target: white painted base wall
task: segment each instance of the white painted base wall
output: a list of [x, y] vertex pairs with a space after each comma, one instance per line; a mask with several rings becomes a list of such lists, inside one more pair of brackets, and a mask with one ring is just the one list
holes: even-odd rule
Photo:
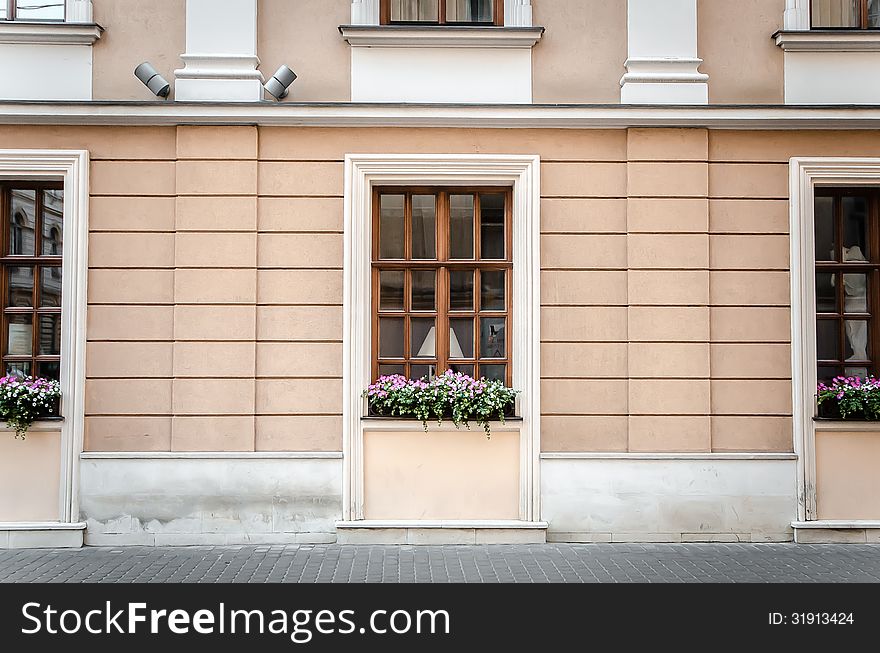
[[784, 59], [785, 87], [785, 104], [880, 104], [880, 51], [850, 52], [846, 51], [800, 52], [785, 52]]
[[796, 513], [796, 460], [723, 460], [641, 459], [542, 459], [542, 519], [548, 522], [548, 541], [588, 542], [594, 541], [790, 541], [792, 537], [791, 521]]
[[5, 43], [0, 45], [0, 100], [92, 100], [92, 50], [90, 46], [64, 44], [51, 44]]
[[335, 522], [342, 518], [342, 459], [316, 459], [178, 458], [172, 459], [83, 459], [81, 466], [81, 518], [87, 525], [85, 540], [86, 545], [127, 545], [258, 544], [332, 542], [336, 540]]

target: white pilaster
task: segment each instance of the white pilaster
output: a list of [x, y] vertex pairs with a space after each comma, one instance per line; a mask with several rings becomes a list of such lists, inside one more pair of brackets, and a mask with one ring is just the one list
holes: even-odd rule
[[625, 63], [627, 71], [621, 80], [621, 102], [627, 104], [708, 104], [708, 76], [697, 70], [702, 62], [697, 55], [697, 0], [628, 0], [628, 57]]
[[351, 11], [351, 25], [379, 25], [379, 0], [352, 0]]
[[810, 17], [809, 0], [786, 0], [786, 8], [784, 14], [784, 30], [810, 30]]
[[176, 71], [175, 99], [183, 101], [258, 101], [263, 99], [263, 76], [257, 69], [260, 63], [256, 53], [257, 41], [257, 0], [186, 0], [186, 53], [181, 55], [185, 67]]
[[66, 22], [83, 23], [93, 23], [93, 11], [91, 0], [66, 0], [65, 15]]
[[505, 0], [504, 9], [504, 23], [505, 27], [531, 27], [533, 23], [531, 0]]

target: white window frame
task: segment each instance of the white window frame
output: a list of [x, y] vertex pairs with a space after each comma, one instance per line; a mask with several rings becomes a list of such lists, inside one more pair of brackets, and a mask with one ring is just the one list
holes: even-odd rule
[[[62, 180], [64, 189], [63, 210], [62, 303], [62, 333], [60, 379], [62, 395], [61, 406], [61, 457], [59, 511], [59, 523], [64, 524], [78, 523], [79, 517], [78, 487], [79, 483], [79, 458], [83, 447], [85, 368], [88, 217], [89, 196], [88, 191], [89, 155], [87, 150], [0, 150], [0, 180]], [[8, 433], [0, 436], [11, 437]]]
[[798, 457], [798, 521], [817, 520], [816, 501], [816, 474], [814, 404], [817, 382], [815, 260], [814, 195], [816, 187], [823, 186], [880, 186], [880, 158], [845, 158], [841, 157], [801, 158], [790, 158], [790, 231], [791, 279], [792, 359], [793, 421], [794, 450]]
[[371, 304], [372, 187], [381, 185], [460, 186], [513, 186], [513, 288], [512, 309], [518, 320], [511, 342], [514, 387], [519, 390], [518, 409], [522, 420], [520, 428], [520, 521], [536, 522], [540, 514], [540, 157], [536, 155], [417, 155], [347, 154], [345, 158], [344, 213], [343, 424], [343, 520], [363, 520], [364, 489], [363, 466], [364, 401], [360, 393], [371, 381]]

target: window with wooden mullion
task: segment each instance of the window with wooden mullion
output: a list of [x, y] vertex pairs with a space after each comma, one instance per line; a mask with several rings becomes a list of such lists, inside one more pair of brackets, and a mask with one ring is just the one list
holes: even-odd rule
[[380, 11], [380, 22], [384, 25], [456, 25], [463, 26], [472, 25], [503, 26], [504, 0], [381, 0]]
[[810, 8], [811, 16], [811, 28], [816, 29], [859, 29], [864, 30], [880, 28], [880, 0], [811, 0]]
[[61, 22], [65, 20], [66, 8], [66, 0], [0, 0], [0, 21], [21, 21], [28, 22], [32, 21]]

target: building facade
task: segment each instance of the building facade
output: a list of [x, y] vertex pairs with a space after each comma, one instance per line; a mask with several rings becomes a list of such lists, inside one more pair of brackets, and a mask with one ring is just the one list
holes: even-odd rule
[[[838, 374], [862, 376], [878, 372], [880, 267], [880, 3], [869, 0], [68, 0], [0, 2], [0, 197], [3, 316], [0, 352], [7, 372], [59, 378], [64, 393], [58, 417], [36, 422], [25, 441], [0, 436], [0, 547], [307, 542], [873, 541], [880, 527], [880, 432], [870, 424], [815, 418], [815, 384]], [[448, 369], [502, 379], [520, 391], [515, 418], [483, 432], [369, 417], [361, 392], [378, 374], [399, 372], [415, 377]], [[131, 72], [145, 60], [169, 83], [170, 96], [157, 98]], [[285, 99], [274, 100], [263, 86], [282, 64], [298, 74]]]

